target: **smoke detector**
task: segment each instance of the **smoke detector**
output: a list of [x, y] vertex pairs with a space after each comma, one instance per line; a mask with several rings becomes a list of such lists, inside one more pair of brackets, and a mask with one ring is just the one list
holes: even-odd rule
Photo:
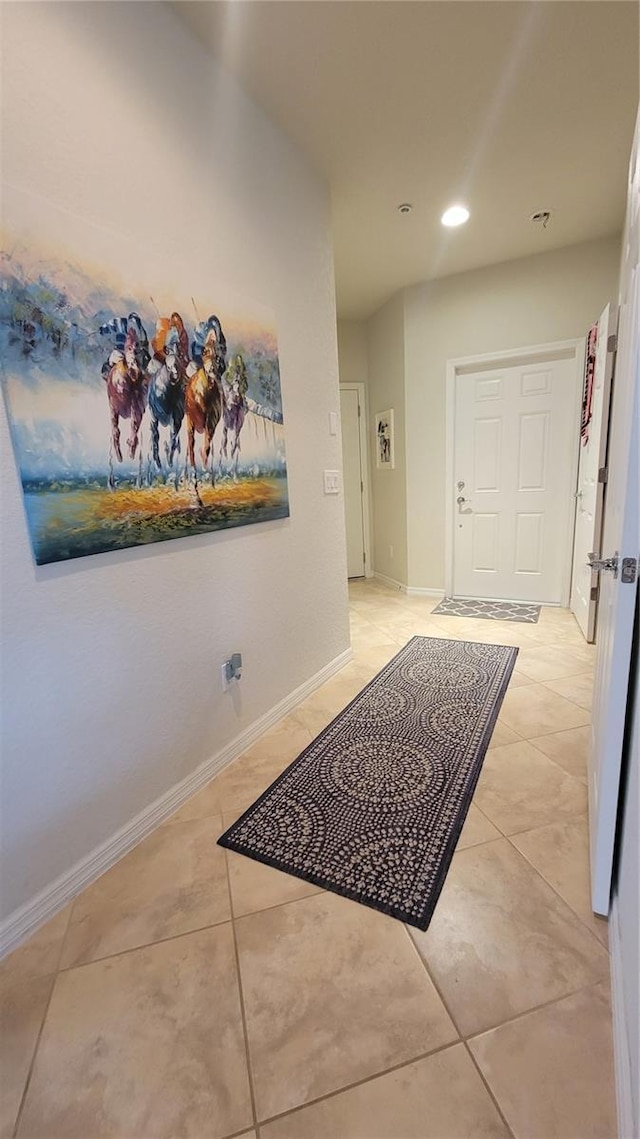
[[398, 212], [402, 215], [406, 215], [411, 213], [413, 208], [412, 204], [407, 202], [399, 204], [397, 208]]
[[543, 211], [538, 211], [530, 215], [530, 220], [544, 229], [546, 229], [551, 219], [551, 210], [541, 210]]

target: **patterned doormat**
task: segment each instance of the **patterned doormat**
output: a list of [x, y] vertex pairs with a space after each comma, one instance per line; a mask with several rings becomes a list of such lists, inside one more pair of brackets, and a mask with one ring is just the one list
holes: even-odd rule
[[415, 636], [300, 755], [218, 841], [221, 845], [426, 930], [446, 876], [518, 652], [517, 648]]
[[529, 623], [537, 623], [539, 618], [541, 606], [534, 604], [473, 599], [458, 599], [445, 597], [433, 611], [433, 614], [443, 614], [464, 617], [471, 617], [505, 621]]

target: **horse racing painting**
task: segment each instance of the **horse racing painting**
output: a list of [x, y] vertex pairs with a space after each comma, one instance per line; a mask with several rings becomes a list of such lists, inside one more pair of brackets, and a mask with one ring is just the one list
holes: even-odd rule
[[236, 306], [227, 313], [216, 295], [175, 298], [175, 306], [149, 296], [129, 296], [97, 273], [59, 258], [44, 258], [27, 246], [7, 243], [2, 258], [0, 288], [0, 344], [3, 388], [35, 561], [42, 564], [285, 517], [289, 514], [283, 418], [276, 330], [268, 309], [244, 318]]

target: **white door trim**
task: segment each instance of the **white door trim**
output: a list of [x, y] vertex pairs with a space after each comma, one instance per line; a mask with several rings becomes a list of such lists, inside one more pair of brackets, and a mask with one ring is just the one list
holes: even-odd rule
[[366, 395], [366, 384], [358, 382], [348, 383], [339, 384], [340, 390], [350, 390], [358, 392], [358, 401], [361, 411], [359, 422], [359, 430], [361, 465], [361, 477], [363, 485], [362, 497], [363, 501], [363, 534], [365, 561], [365, 578], [372, 578], [374, 574], [371, 549], [371, 508], [369, 470], [368, 434], [367, 425], [368, 421]]
[[[506, 367], [561, 358], [574, 359], [576, 367], [575, 398], [575, 417], [576, 430], [574, 452], [572, 456], [571, 484], [574, 488], [577, 484], [580, 435], [580, 415], [585, 355], [585, 340], [581, 338], [464, 357], [449, 359], [446, 366], [445, 515], [445, 596], [452, 596], [454, 576], [453, 552], [455, 519], [454, 508], [455, 387], [457, 377], [462, 374], [494, 369], [497, 365]], [[575, 509], [573, 505], [564, 558], [563, 583], [561, 605], [567, 608], [570, 598]]]

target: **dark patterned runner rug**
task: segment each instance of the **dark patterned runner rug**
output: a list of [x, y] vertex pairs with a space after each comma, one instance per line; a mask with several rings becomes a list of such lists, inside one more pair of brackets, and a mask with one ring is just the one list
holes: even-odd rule
[[445, 615], [527, 623], [537, 623], [539, 618], [541, 605], [532, 603], [506, 602], [478, 599], [459, 599], [446, 597], [433, 609], [433, 614]]
[[219, 839], [220, 845], [359, 902], [425, 930], [433, 913], [470, 803], [518, 651], [511, 647], [415, 636]]

